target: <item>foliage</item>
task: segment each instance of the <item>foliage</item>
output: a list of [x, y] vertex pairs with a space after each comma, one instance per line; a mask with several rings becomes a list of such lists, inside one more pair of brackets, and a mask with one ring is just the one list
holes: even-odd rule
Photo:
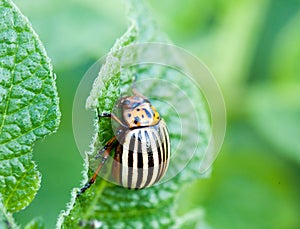
[[32, 147], [34, 142], [55, 131], [58, 127], [60, 114], [58, 108], [58, 99], [55, 84], [55, 79], [49, 59], [46, 55], [45, 51], [28, 21], [11, 2], [3, 0], [0, 4], [0, 25], [1, 29], [0, 40], [1, 49], [0, 70], [1, 74], [0, 85], [0, 150], [1, 154], [0, 163], [0, 188], [4, 207], [11, 212], [15, 212], [21, 210], [31, 202], [39, 188], [40, 182], [40, 175], [32, 158]]
[[11, 229], [9, 228], [15, 229], [19, 228], [18, 227], [15, 222], [13, 218], [11, 213], [7, 212], [6, 208], [3, 205], [1, 200], [0, 205], [0, 228], [7, 229]]
[[[299, 228], [300, 197], [299, 174], [299, 104], [299, 6], [299, 0], [273, 0], [261, 1], [257, 0], [229, 1], [214, 0], [210, 1], [189, 0], [183, 1], [163, 0], [149, 0], [153, 13], [161, 28], [172, 40], [175, 44], [193, 52], [207, 64], [218, 80], [225, 96], [228, 118], [227, 136], [221, 153], [215, 164], [211, 179], [202, 179], [184, 187], [175, 201], [178, 206], [177, 213], [182, 215], [194, 208], [201, 206], [205, 210], [198, 216], [205, 219], [212, 228]], [[85, 1], [75, 0], [64, 1], [56, 0], [15, 0], [22, 12], [27, 15], [44, 44], [55, 68], [57, 75], [57, 85], [61, 96], [62, 124], [57, 134], [45, 139], [42, 143], [35, 146], [36, 153], [34, 157], [43, 175], [42, 187], [35, 199], [25, 211], [21, 211], [14, 215], [18, 223], [25, 226], [34, 214], [43, 216], [46, 228], [54, 228], [57, 215], [69, 199], [70, 188], [78, 185], [82, 168], [82, 159], [76, 149], [72, 134], [72, 104], [77, 85], [87, 68], [102, 55], [106, 54], [113, 44], [116, 38], [121, 37], [127, 27], [123, 4], [118, 0], [89, 0]], [[189, 220], [190, 213], [184, 219]]]
[[[69, 228], [81, 226], [88, 227], [97, 223], [103, 228], [124, 228], [128, 227], [135, 228], [162, 228], [179, 227], [184, 221], [176, 215], [174, 202], [176, 195], [185, 182], [193, 180], [198, 177], [199, 172], [200, 158], [195, 156], [185, 170], [170, 181], [142, 190], [129, 190], [109, 184], [104, 180], [98, 179], [98, 182], [77, 199], [75, 199], [75, 194], [77, 190], [73, 191], [73, 198], [66, 212], [63, 212], [58, 223], [58, 227]], [[133, 75], [140, 79], [145, 76], [154, 75], [158, 78], [171, 80], [178, 79], [177, 85], [181, 86], [188, 93], [193, 93], [197, 111], [200, 115], [200, 123], [203, 127], [199, 134], [202, 138], [202, 142], [198, 149], [200, 156], [204, 153], [208, 136], [208, 121], [201, 97], [195, 88], [190, 88], [183, 77], [176, 77], [177, 72], [172, 69], [166, 69], [149, 66], [135, 66], [127, 70], [123, 69], [121, 65], [122, 52], [119, 51], [123, 47], [140, 42], [144, 42], [165, 41], [166, 40], [155, 24], [143, 2], [132, 0], [126, 3], [130, 5], [129, 13], [132, 24], [128, 30], [116, 43], [107, 57], [105, 65], [101, 69], [98, 77], [95, 81], [88, 102], [89, 107], [99, 107], [101, 112], [110, 112], [123, 90], [132, 84]], [[92, 148], [91, 157], [96, 154], [100, 147], [99, 140], [103, 144], [109, 140], [113, 133], [111, 129], [109, 120], [101, 120], [97, 122], [95, 128], [98, 132], [92, 144]], [[182, 157], [189, 154], [189, 145], [193, 146], [195, 143], [190, 141], [187, 132], [182, 136], [185, 142], [184, 147], [177, 149]], [[166, 110], [163, 115], [167, 122], [172, 119], [174, 113], [170, 110]], [[157, 95], [160, 89], [155, 88], [159, 85], [152, 85], [147, 91], [147, 95], [152, 93]], [[169, 170], [175, 170], [183, 160], [171, 161]], [[180, 101], [179, 96], [171, 93], [165, 98], [168, 102], [172, 100]], [[171, 137], [171, 142], [180, 141], [181, 134], [172, 132]], [[194, 214], [192, 219], [189, 223], [198, 221], [199, 214]], [[86, 171], [83, 184], [87, 182], [87, 174], [91, 175], [93, 171]], [[186, 114], [180, 114], [187, 118], [192, 111], [186, 109]]]

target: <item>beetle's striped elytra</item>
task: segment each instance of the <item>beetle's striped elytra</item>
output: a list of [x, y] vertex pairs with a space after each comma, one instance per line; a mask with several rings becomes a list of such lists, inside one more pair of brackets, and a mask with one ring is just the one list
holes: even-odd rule
[[166, 125], [162, 119], [159, 123], [153, 126], [138, 128], [127, 131], [124, 135], [124, 141], [120, 143], [116, 149], [113, 166], [113, 176], [116, 180], [116, 182], [124, 187], [132, 189], [139, 189], [151, 186], [163, 177], [168, 167], [170, 155], [170, 148], [168, 132]]
[[168, 168], [170, 157], [170, 140], [167, 125], [153, 106], [148, 99], [141, 95], [135, 95], [122, 97], [117, 104], [117, 108], [121, 113], [120, 118], [112, 113], [103, 113], [98, 115], [99, 118], [110, 118], [118, 124], [116, 135], [106, 143], [104, 147], [99, 152], [97, 156], [102, 158], [99, 165], [94, 174], [87, 184], [79, 191], [78, 195], [86, 191], [95, 181], [97, 176], [110, 154], [114, 150], [114, 158], [111, 175], [116, 183], [126, 188], [133, 189], [140, 189], [149, 187], [162, 179]]

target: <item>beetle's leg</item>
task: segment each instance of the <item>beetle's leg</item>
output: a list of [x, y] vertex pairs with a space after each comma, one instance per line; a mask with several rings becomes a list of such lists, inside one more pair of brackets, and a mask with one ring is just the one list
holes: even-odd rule
[[[101, 170], [104, 164], [108, 158], [112, 150], [115, 146], [116, 145], [112, 143], [116, 142], [114, 140], [117, 138], [113, 137], [106, 145], [108, 145], [104, 152], [104, 154], [98, 167], [91, 178], [90, 179], [79, 191], [77, 194], [77, 198], [78, 197], [88, 189], [94, 183], [95, 183], [97, 176]], [[110, 143], [109, 145], [107, 144]]]
[[99, 108], [97, 108], [98, 115], [98, 119], [105, 118], [110, 118], [117, 122], [119, 124], [124, 127], [126, 127], [118, 117], [111, 113], [105, 113], [107, 112], [100, 113]]
[[121, 124], [119, 125], [126, 127], [124, 125], [120, 120], [120, 119], [113, 114], [109, 113], [101, 113], [103, 114], [99, 114], [98, 117], [99, 119], [104, 117], [108, 117], [114, 120], [119, 124]]
[[99, 109], [98, 112], [98, 117], [99, 119], [104, 118], [111, 118], [111, 114], [110, 113], [102, 112], [104, 113], [99, 113]]
[[117, 136], [115, 136], [108, 141], [101, 150], [100, 149], [98, 153], [95, 157], [95, 159], [98, 159], [105, 151], [106, 150], [113, 144], [116, 139], [118, 138], [118, 140], [120, 140], [118, 137], [122, 134], [124, 130], [121, 128], [117, 130], [116, 135]]
[[101, 157], [103, 153], [109, 149], [111, 146], [112, 148], [112, 145], [116, 139], [116, 136], [115, 136], [109, 140], [104, 146], [101, 150], [100, 149], [98, 153], [95, 157], [95, 159], [97, 159]]

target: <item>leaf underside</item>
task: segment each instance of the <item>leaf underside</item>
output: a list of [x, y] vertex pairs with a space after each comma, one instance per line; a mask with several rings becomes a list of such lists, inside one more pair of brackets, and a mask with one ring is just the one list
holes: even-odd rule
[[11, 214], [7, 212], [6, 208], [3, 205], [1, 200], [0, 202], [0, 228], [3, 229], [17, 229], [18, 227], [14, 221], [14, 220]]
[[[129, 17], [132, 23], [128, 30], [115, 44], [101, 69], [92, 89], [90, 96], [87, 101], [87, 106], [94, 109], [98, 107], [101, 112], [110, 112], [121, 95], [131, 87], [134, 75], [139, 80], [154, 76], [158, 79], [176, 81], [176, 84], [186, 89], [186, 93], [195, 101], [195, 108], [199, 114], [198, 118], [202, 128], [199, 134], [201, 141], [197, 149], [198, 151], [183, 171], [170, 180], [143, 190], [129, 190], [111, 184], [99, 177], [95, 184], [76, 200], [75, 196], [78, 189], [73, 189], [71, 201], [66, 211], [62, 212], [57, 223], [57, 228], [174, 228], [179, 228], [181, 220], [176, 214], [174, 201], [179, 190], [186, 182], [199, 178], [199, 165], [207, 144], [209, 125], [201, 94], [188, 84], [184, 77], [180, 77], [182, 73], [170, 68], [149, 65], [133, 66], [127, 69], [121, 68], [121, 57], [120, 48], [133, 44], [144, 42], [168, 42], [167, 38], [160, 32], [149, 14], [143, 1], [133, 0], [125, 1], [129, 7]], [[92, 148], [87, 157], [95, 155], [101, 146], [113, 136], [110, 120], [102, 119], [94, 126], [97, 132], [91, 147]], [[164, 118], [170, 129], [175, 130], [170, 133], [171, 143], [185, 141], [186, 146], [194, 144], [190, 140], [188, 133], [183, 131], [183, 135], [179, 134], [180, 129], [173, 128], [173, 119], [174, 111], [158, 105], [157, 109]], [[158, 84], [154, 83], [142, 89], [146, 96], [159, 95], [159, 91], [163, 90]], [[169, 172], [181, 166], [181, 159], [189, 149], [189, 147], [183, 147], [177, 150], [182, 152], [177, 160], [170, 163]], [[94, 172], [88, 168], [88, 157], [86, 159], [83, 185]], [[163, 98], [174, 103], [180, 100], [174, 93]], [[182, 116], [188, 117], [190, 111], [186, 110]]]
[[27, 20], [10, 0], [1, 0], [0, 3], [0, 190], [4, 207], [10, 212], [15, 212], [24, 208], [31, 202], [40, 186], [40, 175], [32, 158], [32, 147], [36, 141], [55, 131], [58, 127], [60, 114], [58, 106], [58, 98], [55, 83], [55, 79], [50, 62], [40, 41]]

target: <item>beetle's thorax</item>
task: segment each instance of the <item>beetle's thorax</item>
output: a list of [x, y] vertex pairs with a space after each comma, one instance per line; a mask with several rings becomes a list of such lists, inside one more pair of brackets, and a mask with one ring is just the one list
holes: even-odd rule
[[138, 96], [128, 96], [121, 100], [122, 113], [123, 119], [125, 123], [129, 128], [133, 128], [149, 126], [153, 126], [159, 123], [160, 119], [159, 113], [156, 110], [151, 104], [148, 100]]

